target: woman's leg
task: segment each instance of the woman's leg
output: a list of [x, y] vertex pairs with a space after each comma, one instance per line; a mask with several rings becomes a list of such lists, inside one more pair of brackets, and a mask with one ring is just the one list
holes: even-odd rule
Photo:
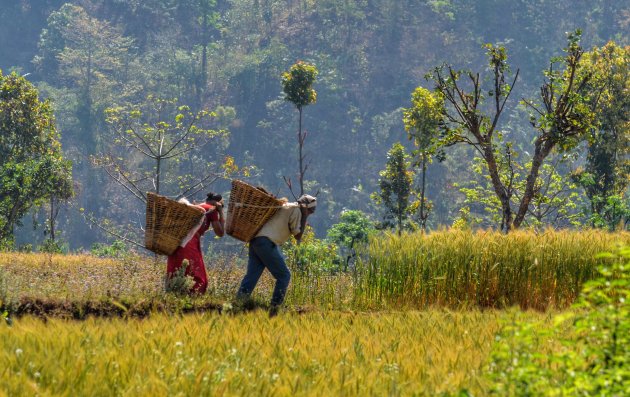
[[206, 292], [207, 286], [207, 275], [205, 267], [205, 264], [201, 255], [199, 255], [194, 258], [189, 260], [190, 264], [188, 269], [190, 277], [192, 276], [195, 282], [194, 286], [191, 288], [191, 292], [202, 294]]
[[167, 257], [167, 277], [169, 278], [173, 277], [175, 273], [179, 270], [182, 265], [184, 258], [183, 251], [183, 247], [178, 247], [175, 252]]

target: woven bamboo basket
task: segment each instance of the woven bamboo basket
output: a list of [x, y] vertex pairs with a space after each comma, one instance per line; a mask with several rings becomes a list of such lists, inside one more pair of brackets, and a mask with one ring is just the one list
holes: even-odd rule
[[145, 247], [154, 253], [165, 255], [171, 255], [177, 248], [192, 228], [198, 225], [203, 215], [203, 211], [199, 208], [182, 203], [177, 202], [166, 197], [149, 192], [147, 195], [146, 218], [145, 241]]
[[233, 180], [230, 195], [226, 223], [226, 233], [231, 236], [244, 242], [249, 242], [285, 202], [276, 198], [272, 195], [260, 189], [238, 180]]

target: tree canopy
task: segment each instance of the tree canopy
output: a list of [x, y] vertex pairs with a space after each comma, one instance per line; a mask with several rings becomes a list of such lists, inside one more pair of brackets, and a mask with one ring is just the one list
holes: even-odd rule
[[68, 198], [72, 193], [71, 163], [63, 157], [50, 101], [40, 101], [37, 90], [23, 77], [16, 74], [4, 75], [0, 72], [0, 244], [11, 245], [13, 241], [14, 227], [32, 207], [42, 204], [51, 197]]
[[[303, 159], [298, 171], [307, 191], [320, 191], [319, 216], [312, 218], [313, 231], [322, 236], [344, 209], [360, 209], [376, 219], [377, 214], [368, 195], [379, 190], [379, 176], [393, 143], [402, 142], [416, 171], [412, 185], [420, 191], [419, 210], [413, 216], [429, 229], [452, 224], [466, 205], [472, 216], [482, 218], [484, 227], [499, 227], [504, 214], [510, 227], [532, 225], [538, 216], [545, 223], [554, 221], [542, 192], [561, 192], [558, 202], [572, 194], [588, 198], [576, 201], [559, 225], [577, 224], [616, 227], [629, 191], [623, 188], [623, 162], [607, 163], [612, 146], [621, 160], [628, 145], [615, 137], [626, 119], [623, 109], [627, 91], [620, 82], [627, 64], [621, 54], [628, 46], [629, 11], [627, 3], [595, 0], [589, 2], [465, 0], [439, 1], [350, 0], [344, 1], [231, 0], [146, 0], [20, 0], [0, 7], [0, 69], [24, 75], [35, 84], [42, 98], [51, 98], [65, 158], [71, 160], [77, 193], [69, 208], [62, 208], [57, 220], [72, 250], [105, 240], [105, 235], [86, 231], [76, 207], [122, 224], [135, 210], [120, 187], [90, 161], [94, 156], [111, 150], [106, 108], [138, 106], [148, 97], [175, 98], [193, 111], [217, 112], [230, 136], [221, 142], [231, 165], [254, 170], [247, 180], [289, 197], [283, 177], [296, 175], [296, 160]], [[482, 168], [478, 175], [475, 157], [484, 158], [473, 146], [460, 144], [441, 147], [446, 155], [426, 143], [433, 139], [405, 121], [404, 109], [415, 107], [408, 99], [420, 84], [434, 93], [422, 78], [437, 65], [450, 65], [466, 95], [476, 96], [468, 72], [479, 75], [481, 105], [473, 113], [484, 135], [491, 131], [496, 99], [511, 93], [493, 130], [493, 144], [487, 147], [496, 159], [496, 173]], [[567, 54], [562, 49], [567, 33], [582, 29], [579, 46], [583, 52], [575, 82], [591, 74], [583, 93], [560, 100]], [[551, 119], [565, 110], [582, 112], [581, 100], [599, 116], [609, 115], [607, 126], [595, 119], [594, 127], [560, 143], [550, 130], [565, 128]], [[313, 91], [294, 91], [290, 101], [283, 84], [283, 74], [291, 71], [299, 59], [303, 67], [317, 65]], [[175, 164], [180, 177], [191, 181], [207, 159], [219, 161], [208, 144]], [[499, 220], [495, 222], [482, 204], [468, 205], [470, 198], [462, 190], [472, 180], [499, 201]], [[610, 95], [602, 91], [597, 106], [582, 94], [601, 88], [601, 80], [593, 72], [612, 69]], [[549, 133], [554, 147], [539, 167], [534, 160], [537, 136]], [[18, 245], [42, 238], [30, 228], [16, 228]], [[211, 188], [227, 196], [230, 180], [218, 178]], [[553, 94], [550, 113], [540, 90], [544, 84]], [[309, 109], [301, 115], [310, 137], [297, 125], [296, 108]], [[505, 78], [496, 88], [492, 82], [495, 66]], [[494, 66], [480, 48], [481, 43], [493, 43], [485, 50], [493, 52]], [[609, 56], [604, 47], [610, 42], [620, 49]], [[531, 167], [538, 168], [539, 177], [527, 180]], [[133, 165], [139, 159], [124, 151], [126, 161]], [[535, 127], [520, 100], [526, 99]], [[566, 126], [586, 122], [573, 117]], [[424, 139], [405, 139], [412, 133]], [[619, 98], [617, 105], [605, 98]], [[529, 205], [521, 200], [531, 194]], [[503, 200], [497, 194], [504, 186]]]

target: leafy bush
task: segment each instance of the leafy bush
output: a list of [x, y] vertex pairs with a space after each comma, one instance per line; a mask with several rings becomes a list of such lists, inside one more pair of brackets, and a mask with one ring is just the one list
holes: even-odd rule
[[344, 259], [344, 271], [347, 271], [350, 261], [356, 257], [356, 246], [363, 244], [367, 244], [369, 236], [375, 232], [375, 228], [373, 222], [368, 218], [366, 214], [358, 210], [348, 210], [342, 212], [340, 218], [340, 222], [332, 226], [327, 235], [328, 239], [339, 246], [339, 250]]
[[67, 245], [51, 239], [46, 239], [38, 248], [39, 251], [45, 253], [58, 254], [62, 254], [68, 252]]
[[8, 278], [5, 270], [0, 266], [0, 318], [4, 320], [10, 326], [12, 322], [10, 315], [11, 312], [15, 303], [11, 298], [9, 294], [8, 286], [7, 281]]
[[188, 260], [184, 260], [182, 266], [171, 276], [166, 275], [165, 282], [165, 289], [167, 293], [171, 293], [180, 296], [185, 296], [189, 294], [191, 290], [195, 283], [194, 278], [185, 274], [189, 264]]
[[490, 377], [494, 383], [493, 392], [499, 395], [528, 396], [554, 396], [558, 395], [585, 396], [630, 396], [630, 247], [626, 247], [613, 254], [604, 254], [600, 256], [609, 259], [608, 263], [599, 267], [600, 277], [586, 283], [572, 313], [555, 316], [555, 328], [541, 327], [541, 323], [514, 322], [505, 326], [497, 338], [498, 342], [493, 352], [490, 367]]
[[337, 255], [337, 246], [333, 243], [328, 243], [327, 241], [316, 238], [312, 228], [307, 227], [302, 237], [300, 244], [297, 244], [294, 239], [290, 239], [287, 243], [282, 246], [283, 252], [287, 259], [287, 265], [293, 270], [300, 272], [305, 272], [310, 274], [324, 272], [334, 272], [340, 270], [340, 261]]
[[91, 254], [98, 257], [103, 258], [121, 258], [127, 255], [129, 251], [124, 242], [119, 240], [115, 240], [111, 245], [100, 243], [96, 243], [92, 245], [91, 250]]

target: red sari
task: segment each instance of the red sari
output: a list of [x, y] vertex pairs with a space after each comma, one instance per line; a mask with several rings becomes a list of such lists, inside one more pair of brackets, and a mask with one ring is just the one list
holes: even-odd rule
[[201, 248], [201, 237], [210, 227], [213, 221], [219, 221], [219, 215], [217, 211], [209, 211], [215, 208], [211, 205], [204, 203], [199, 205], [206, 211], [202, 225], [189, 242], [183, 247], [178, 247], [174, 253], [168, 256], [167, 261], [167, 277], [173, 277], [174, 273], [178, 271], [181, 267], [184, 259], [188, 259], [189, 265], [185, 271], [185, 275], [193, 277], [195, 283], [191, 291], [201, 294], [205, 293], [207, 286], [207, 276]]

